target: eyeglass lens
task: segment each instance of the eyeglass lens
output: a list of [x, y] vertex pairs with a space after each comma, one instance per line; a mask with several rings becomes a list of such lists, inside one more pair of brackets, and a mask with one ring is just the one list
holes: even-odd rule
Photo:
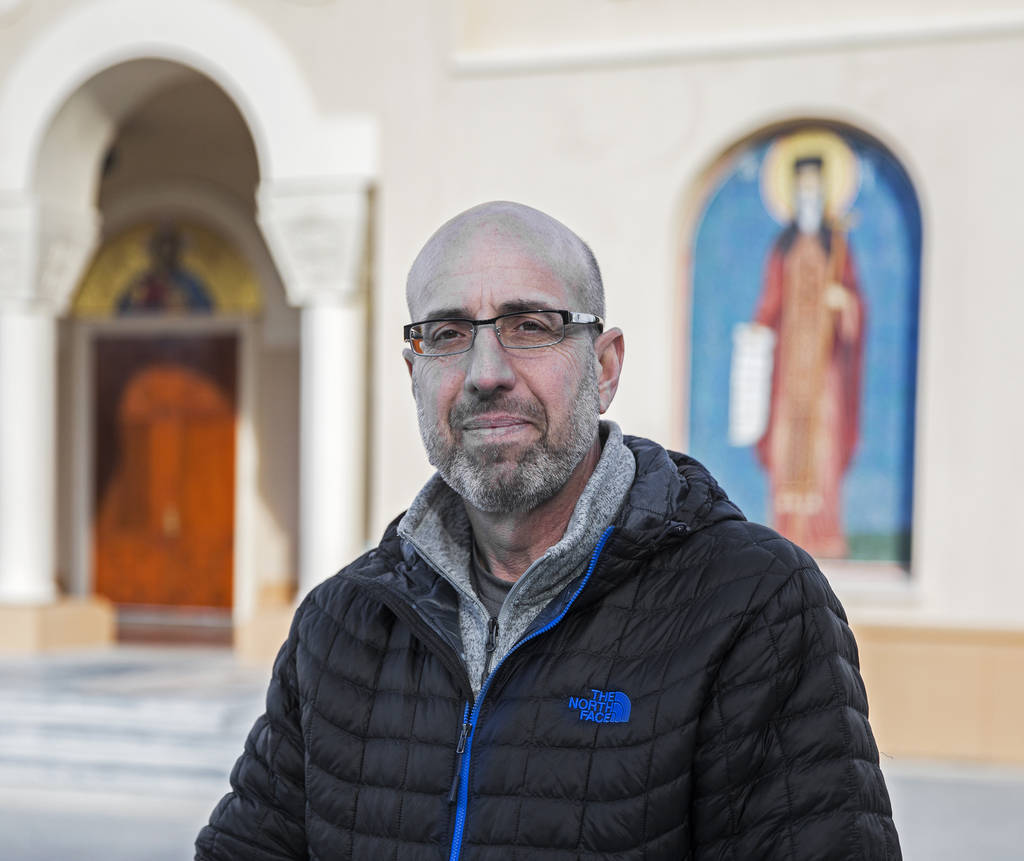
[[[499, 341], [506, 348], [521, 349], [549, 346], [562, 340], [564, 333], [563, 319], [558, 312], [537, 311], [528, 313], [517, 313], [502, 315], [494, 323]], [[412, 338], [419, 343], [413, 347], [423, 355], [447, 355], [467, 351], [472, 346], [476, 324], [468, 320], [457, 319], [445, 321], [430, 321], [413, 328]]]

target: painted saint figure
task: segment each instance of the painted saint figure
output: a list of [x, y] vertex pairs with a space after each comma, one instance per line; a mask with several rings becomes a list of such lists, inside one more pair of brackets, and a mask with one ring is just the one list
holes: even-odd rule
[[209, 312], [213, 310], [211, 299], [200, 280], [182, 265], [181, 258], [185, 240], [180, 231], [172, 226], [163, 226], [156, 230], [149, 241], [150, 267], [125, 289], [116, 306], [120, 314], [129, 313], [171, 311]]
[[853, 260], [842, 225], [828, 219], [823, 157], [814, 154], [793, 160], [793, 219], [776, 240], [766, 265], [763, 288], [753, 322], [775, 333], [768, 426], [756, 445], [757, 455], [769, 475], [774, 528], [818, 557], [846, 557], [848, 550], [841, 512], [841, 482], [857, 445], [865, 313]]

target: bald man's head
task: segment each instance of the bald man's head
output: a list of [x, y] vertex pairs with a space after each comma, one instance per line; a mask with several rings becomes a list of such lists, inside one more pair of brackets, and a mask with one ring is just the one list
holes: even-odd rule
[[452, 218], [434, 233], [417, 256], [409, 272], [406, 287], [407, 304], [414, 320], [425, 298], [422, 294], [444, 270], [448, 260], [455, 253], [464, 251], [483, 236], [496, 237], [515, 244], [559, 276], [562, 281], [576, 296], [579, 304], [570, 310], [587, 312], [603, 317], [605, 313], [604, 291], [599, 268], [592, 252], [583, 240], [562, 223], [537, 209], [513, 202], [497, 201], [478, 205]]

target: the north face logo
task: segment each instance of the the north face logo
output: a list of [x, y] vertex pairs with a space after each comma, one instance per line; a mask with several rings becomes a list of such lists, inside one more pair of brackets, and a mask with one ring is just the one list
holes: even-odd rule
[[579, 710], [579, 720], [601, 723], [617, 723], [628, 722], [631, 710], [631, 703], [629, 698], [625, 693], [617, 691], [603, 691], [592, 689], [590, 698], [576, 697], [569, 697], [569, 707], [573, 710]]

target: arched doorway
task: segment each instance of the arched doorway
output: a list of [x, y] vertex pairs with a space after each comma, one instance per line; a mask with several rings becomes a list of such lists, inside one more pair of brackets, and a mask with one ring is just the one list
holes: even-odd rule
[[[362, 548], [366, 420], [363, 335], [367, 330], [369, 189], [376, 174], [376, 125], [372, 116], [324, 112], [315, 100], [290, 44], [258, 16], [236, 5], [186, 0], [140, 12], [134, 0], [102, 0], [62, 10], [17, 53], [0, 88], [0, 188], [0, 241], [7, 255], [0, 283], [0, 412], [20, 419], [0, 424], [0, 451], [5, 468], [0, 490], [0, 600], [26, 619], [14, 638], [22, 647], [106, 640], [110, 608], [93, 596], [93, 375], [96, 340], [108, 337], [178, 337], [222, 334], [237, 337], [238, 365], [233, 622], [256, 653], [285, 632], [275, 605], [271, 637], [261, 633], [262, 594], [291, 595], [298, 580], [306, 589]], [[260, 316], [155, 314], [85, 320], [66, 318], [72, 295], [98, 245], [137, 223], [186, 219], [218, 232], [253, 266], [266, 300]], [[95, 619], [89, 634], [52, 637], [48, 631], [71, 631], [67, 617]], [[189, 129], [187, 135], [166, 136], [168, 118]], [[353, 334], [342, 345], [334, 336], [340, 324]], [[275, 457], [258, 457], [263, 442], [275, 446]], [[306, 518], [298, 522], [300, 475]]]
[[[140, 61], [110, 68], [86, 86], [116, 101], [123, 83], [147, 76], [160, 82], [125, 112], [106, 152], [96, 194], [105, 234], [73, 298], [60, 341], [63, 435], [79, 490], [68, 515], [75, 540], [70, 552], [73, 589], [107, 598], [116, 605], [120, 638], [230, 642], [237, 596], [251, 593], [262, 573], [253, 567], [254, 517], [267, 512], [278, 531], [293, 536], [296, 487], [278, 484], [259, 496], [259, 475], [251, 466], [253, 448], [266, 447], [278, 458], [294, 461], [298, 433], [295, 413], [282, 438], [267, 440], [258, 419], [258, 403], [273, 393], [253, 381], [264, 358], [263, 336], [273, 336], [281, 364], [292, 368], [291, 389], [298, 387], [298, 312], [290, 309], [257, 230], [254, 203], [259, 174], [253, 141], [236, 107], [216, 85], [192, 70], [157, 61]], [[294, 576], [294, 539], [290, 548], [277, 576]]]

